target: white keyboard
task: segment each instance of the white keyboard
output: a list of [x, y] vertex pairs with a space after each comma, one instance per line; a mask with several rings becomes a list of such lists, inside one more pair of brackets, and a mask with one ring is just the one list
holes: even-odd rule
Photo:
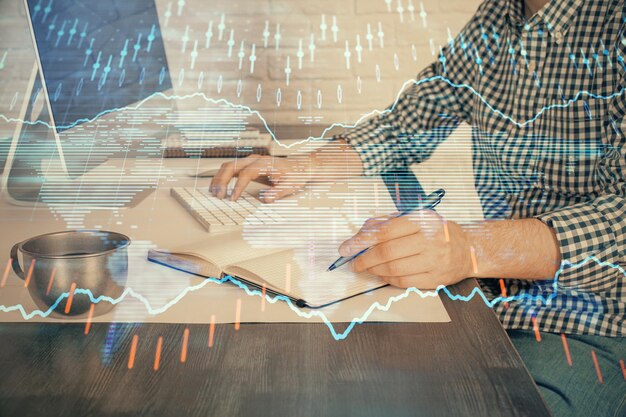
[[259, 225], [273, 224], [281, 221], [281, 217], [250, 194], [244, 191], [237, 201], [232, 201], [215, 197], [208, 191], [208, 187], [199, 188], [187, 187], [176, 187], [171, 189], [171, 194], [208, 232], [220, 232], [241, 229], [244, 224]]

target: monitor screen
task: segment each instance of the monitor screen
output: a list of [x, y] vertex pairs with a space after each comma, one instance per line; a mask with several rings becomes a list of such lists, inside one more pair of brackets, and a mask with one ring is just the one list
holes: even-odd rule
[[133, 104], [154, 94], [172, 88], [156, 6], [154, 0], [27, 0], [36, 46], [57, 132], [63, 131], [95, 118], [104, 113]]

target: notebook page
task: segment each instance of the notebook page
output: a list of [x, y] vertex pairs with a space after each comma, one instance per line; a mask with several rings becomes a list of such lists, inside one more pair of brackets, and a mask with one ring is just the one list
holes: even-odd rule
[[178, 247], [171, 250], [174, 255], [183, 255], [195, 257], [211, 263], [222, 269], [227, 265], [236, 263], [247, 260], [274, 254], [285, 249], [270, 247], [253, 247], [244, 239], [239, 231], [236, 231], [228, 233], [208, 236], [200, 241], [187, 244]]
[[287, 250], [279, 253], [240, 262], [225, 268], [223, 272], [262, 284], [266, 283], [268, 287], [295, 298], [303, 299], [312, 307], [322, 306], [363, 292], [384, 286], [385, 282], [379, 278], [366, 273], [355, 273], [350, 270], [347, 265], [330, 272], [327, 271], [328, 266], [335, 261], [337, 255], [324, 255], [313, 258], [306, 253], [299, 251]]

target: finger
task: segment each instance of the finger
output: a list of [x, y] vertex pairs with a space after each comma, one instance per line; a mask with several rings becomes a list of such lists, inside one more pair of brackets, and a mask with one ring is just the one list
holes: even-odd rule
[[426, 243], [424, 238], [418, 233], [381, 243], [374, 246], [369, 250], [352, 261], [351, 267], [355, 272], [359, 272], [367, 270], [377, 265], [388, 263], [394, 260], [408, 257], [414, 255], [419, 255], [424, 251]]
[[259, 168], [254, 164], [246, 168], [241, 170], [237, 176], [237, 181], [230, 197], [231, 201], [236, 201], [246, 188], [251, 181], [259, 176]]
[[236, 201], [251, 181], [255, 179], [264, 174], [265, 168], [264, 164], [257, 161], [257, 163], [250, 164], [245, 168], [239, 171], [237, 181], [231, 195], [231, 200]]
[[443, 218], [431, 210], [418, 210], [420, 211], [404, 215], [399, 215], [395, 213], [385, 217], [374, 218], [367, 221], [359, 232], [355, 236], [344, 243], [340, 249], [341, 256], [349, 256], [374, 245], [408, 235], [426, 230], [431, 232], [436, 229], [441, 229], [443, 224]]
[[219, 170], [213, 178], [211, 182], [210, 189], [211, 193], [219, 198], [224, 198], [226, 194], [228, 184], [233, 176], [237, 175], [240, 171], [257, 160], [251, 156], [243, 159], [238, 159], [222, 164]]
[[385, 223], [390, 218], [384, 217], [376, 217], [367, 219], [357, 233], [350, 238], [346, 240], [340, 245], [338, 250], [341, 256], [347, 257], [358, 253], [364, 249], [374, 246], [376, 243], [374, 236], [377, 232], [381, 230]]
[[235, 166], [233, 161], [222, 164], [218, 171], [212, 179], [209, 190], [214, 196], [218, 196], [222, 188], [226, 187], [226, 186], [230, 180], [234, 175], [235, 171]]
[[278, 167], [274, 165], [268, 170], [267, 175], [267, 179], [266, 183], [270, 186], [274, 186], [280, 182], [286, 174], [288, 177], [288, 173], [282, 170]]
[[374, 219], [369, 220], [356, 235], [341, 244], [339, 252], [343, 257], [353, 255], [368, 247], [384, 242], [420, 232], [420, 223], [405, 216], [400, 216], [386, 220]]
[[293, 194], [303, 189], [303, 184], [286, 181], [281, 181], [274, 186], [268, 189], [262, 190], [261, 194], [261, 198], [263, 202], [267, 203], [271, 203], [277, 200]]
[[377, 276], [394, 277], [399, 277], [422, 273], [424, 273], [432, 270], [433, 266], [431, 262], [422, 255], [414, 255], [403, 258], [397, 259], [392, 261], [376, 265], [371, 268], [367, 269], [367, 272]]
[[436, 277], [433, 273], [429, 272], [425, 272], [399, 277], [381, 277], [384, 281], [395, 287], [404, 288], [417, 288], [421, 290], [432, 290], [436, 289], [439, 284], [437, 282]]

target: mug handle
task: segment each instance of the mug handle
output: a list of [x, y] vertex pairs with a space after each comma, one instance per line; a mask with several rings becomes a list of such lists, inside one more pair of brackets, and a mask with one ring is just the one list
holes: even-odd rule
[[10, 252], [10, 256], [12, 260], [12, 267], [14, 271], [18, 276], [20, 278], [23, 280], [25, 279], [24, 272], [21, 267], [19, 262], [18, 255], [18, 250], [20, 243], [16, 243], [12, 248]]

